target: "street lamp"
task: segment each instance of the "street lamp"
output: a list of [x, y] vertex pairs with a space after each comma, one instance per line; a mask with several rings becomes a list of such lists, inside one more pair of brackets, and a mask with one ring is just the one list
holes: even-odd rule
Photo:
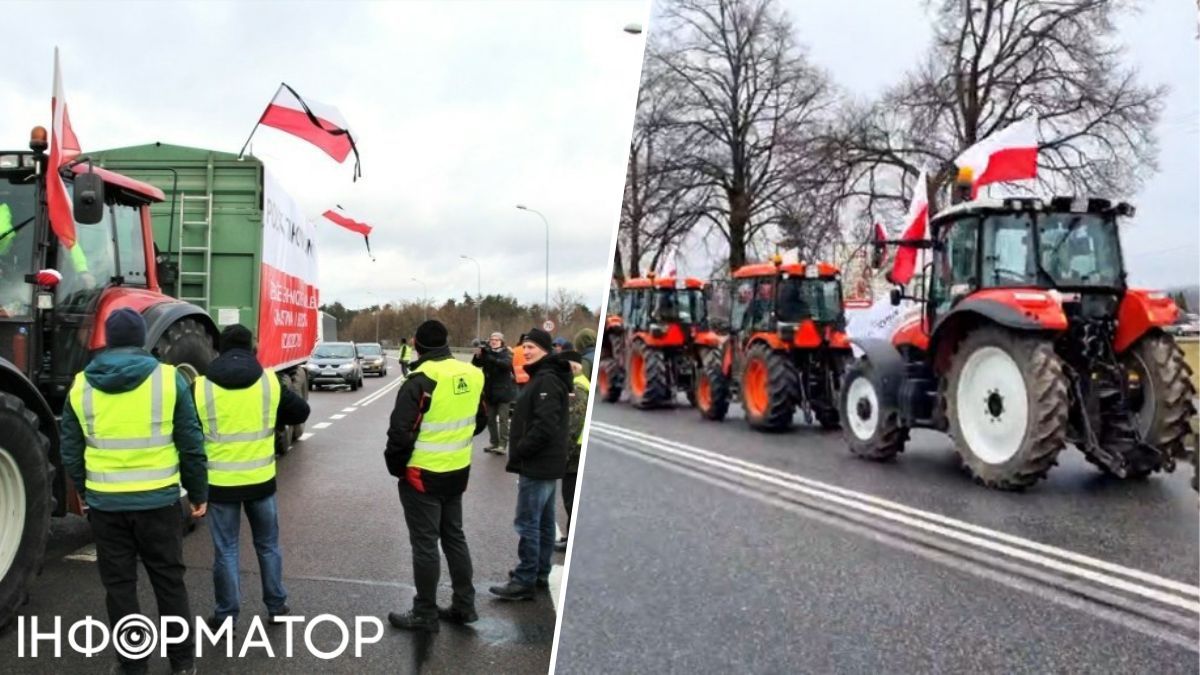
[[[379, 344], [380, 322], [380, 317], [382, 310], [382, 303], [378, 303], [375, 311], [376, 317], [376, 321], [375, 342]], [[370, 291], [365, 292], [378, 300], [380, 300], [378, 295]]]
[[423, 320], [428, 320], [428, 304], [427, 297], [428, 295], [427, 284], [421, 280], [415, 277], [410, 277], [411, 280], [421, 284], [423, 287], [422, 303], [423, 311]]
[[480, 339], [481, 329], [481, 305], [482, 301], [481, 284], [481, 268], [479, 262], [475, 259], [469, 256], [464, 255], [460, 255], [460, 259], [469, 260], [475, 264], [477, 268], [477, 297], [476, 301], [477, 315], [477, 324], [476, 339]]
[[623, 29], [624, 32], [635, 35], [642, 33], [642, 28], [641, 24], [637, 23], [628, 23]]
[[517, 204], [515, 208], [536, 214], [542, 219], [545, 226], [546, 237], [545, 240], [545, 291], [544, 308], [548, 319], [550, 315], [549, 296], [549, 271], [550, 267], [549, 246], [549, 225], [547, 220], [542, 213], [523, 204]]

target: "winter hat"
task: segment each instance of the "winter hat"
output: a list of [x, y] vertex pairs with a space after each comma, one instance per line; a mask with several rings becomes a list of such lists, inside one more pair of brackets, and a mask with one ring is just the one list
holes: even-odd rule
[[552, 339], [549, 333], [539, 328], [534, 327], [521, 337], [521, 343], [530, 342], [536, 345], [547, 353], [552, 352]]
[[244, 349], [248, 350], [252, 349], [253, 343], [252, 334], [248, 328], [240, 324], [234, 324], [225, 328], [222, 332], [220, 338], [220, 352], [224, 353], [232, 349]]
[[561, 353], [561, 357], [570, 362], [582, 365], [582, 354], [574, 350], [568, 350]]
[[558, 347], [559, 347], [564, 351], [574, 350], [574, 347], [570, 341], [566, 338], [561, 336], [554, 339], [553, 344]]
[[137, 312], [128, 308], [121, 308], [112, 313], [105, 321], [105, 330], [108, 347], [144, 347], [146, 338], [146, 326], [143, 317]]
[[437, 320], [427, 320], [421, 324], [417, 329], [414, 336], [414, 343], [418, 350], [424, 352], [446, 347], [448, 343], [448, 332], [444, 324]]

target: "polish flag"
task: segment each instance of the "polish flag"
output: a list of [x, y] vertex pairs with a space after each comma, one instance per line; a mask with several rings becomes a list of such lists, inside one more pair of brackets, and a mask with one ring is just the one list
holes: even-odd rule
[[987, 184], [1036, 178], [1038, 154], [1037, 116], [1033, 115], [1003, 129], [980, 141], [960, 154], [955, 161], [957, 166], [971, 168], [973, 177], [972, 199], [977, 197], [979, 188]]
[[355, 155], [357, 166], [358, 154], [348, 123], [336, 107], [310, 99], [304, 100], [287, 83], [281, 83], [279, 89], [259, 120], [259, 124], [275, 128], [305, 140], [319, 148], [339, 163], [343, 163], [352, 151]]
[[912, 278], [915, 268], [918, 248], [910, 244], [926, 239], [928, 220], [928, 198], [927, 191], [928, 181], [926, 171], [922, 169], [914, 186], [914, 192], [906, 218], [906, 228], [903, 234], [894, 260], [892, 269], [887, 276], [888, 280], [895, 284], [906, 284]]
[[52, 102], [52, 122], [46, 185], [48, 210], [52, 229], [64, 247], [69, 249], [75, 245], [76, 237], [72, 198], [68, 195], [66, 186], [59, 169], [80, 155], [80, 144], [70, 124], [63, 88], [57, 47], [55, 48]]
[[373, 228], [365, 222], [355, 220], [347, 215], [340, 205], [337, 205], [335, 209], [329, 209], [322, 214], [324, 218], [346, 229], [363, 235], [368, 254], [374, 262], [375, 259], [370, 249], [369, 236]]

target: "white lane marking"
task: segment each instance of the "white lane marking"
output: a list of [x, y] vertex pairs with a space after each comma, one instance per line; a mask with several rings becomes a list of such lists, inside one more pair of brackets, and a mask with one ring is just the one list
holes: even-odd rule
[[[595, 429], [604, 435], [654, 445], [654, 449], [712, 467], [735, 473], [816, 498], [1018, 559], [1200, 614], [1200, 603], [1191, 598], [1200, 598], [1200, 587], [1173, 580], [1019, 537], [859, 493], [673, 441], [597, 423]], [[1121, 574], [1176, 592], [1167, 592], [1113, 576]], [[1047, 556], [1052, 555], [1107, 571], [1101, 572]], [[989, 536], [1000, 541], [992, 541], [966, 532]], [[957, 527], [968, 532], [951, 529]]]
[[337, 420], [343, 419], [346, 415], [342, 414], [334, 414], [330, 416], [330, 419]]
[[332, 424], [329, 422], [323, 422], [312, 425], [314, 429], [323, 429], [328, 428]]
[[315, 435], [311, 432], [305, 432], [300, 436], [298, 440], [301, 441], [305, 441], [309, 439]]
[[96, 545], [93, 543], [84, 546], [69, 555], [64, 556], [64, 560], [72, 560], [88, 562], [96, 562], [97, 558]]
[[345, 407], [347, 408], [343, 408], [342, 412], [347, 413], [353, 412], [357, 410], [357, 408], [355, 407]]
[[564, 568], [562, 565], [553, 565], [549, 578], [549, 589], [554, 610], [557, 614], [561, 601], [561, 591]]
[[367, 406], [385, 396], [392, 391], [397, 388], [403, 383], [403, 379], [397, 379], [385, 387], [365, 399], [356, 405]]

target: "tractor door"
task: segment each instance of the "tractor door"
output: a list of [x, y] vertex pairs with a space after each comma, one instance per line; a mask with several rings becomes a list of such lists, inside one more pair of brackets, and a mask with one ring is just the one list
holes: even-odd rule
[[979, 288], [980, 218], [972, 215], [963, 217], [942, 225], [939, 229], [928, 276], [925, 327], [927, 331], [960, 300]]
[[0, 173], [0, 357], [11, 362], [30, 378], [38, 361], [30, 356], [36, 352], [34, 288], [25, 278], [40, 269], [40, 262], [37, 258], [37, 224], [34, 220], [35, 212], [36, 186], [29, 179], [29, 172]]

